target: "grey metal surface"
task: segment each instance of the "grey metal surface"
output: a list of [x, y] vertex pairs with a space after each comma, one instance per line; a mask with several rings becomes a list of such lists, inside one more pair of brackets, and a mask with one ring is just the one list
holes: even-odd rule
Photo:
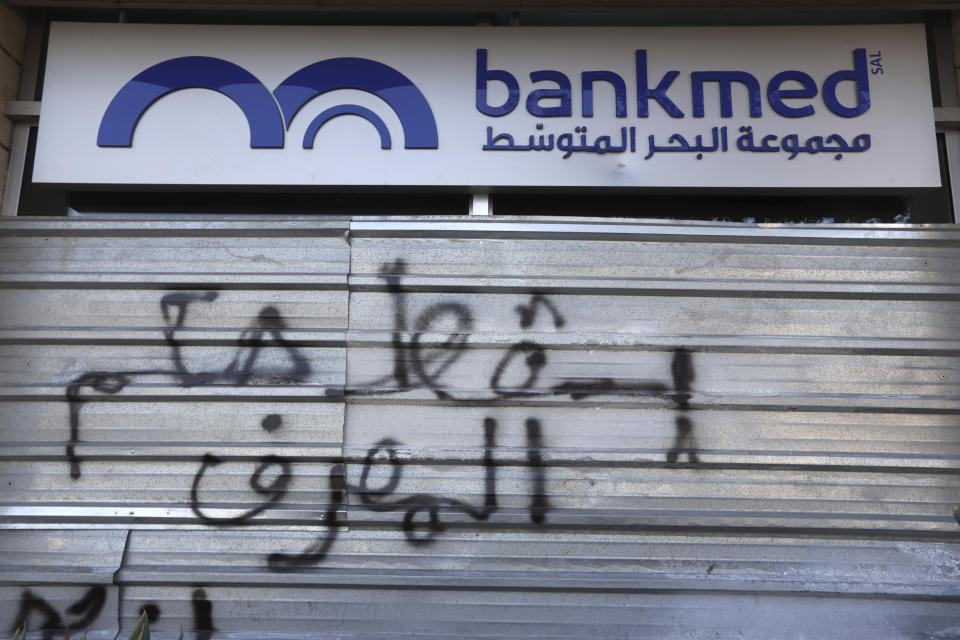
[[92, 639], [126, 635], [144, 606], [154, 617], [155, 636], [265, 638], [507, 637], [546, 638], [950, 638], [960, 636], [960, 529], [950, 513], [960, 494], [960, 230], [951, 226], [766, 226], [473, 216], [460, 218], [3, 220], [0, 236], [0, 628], [27, 615], [38, 636], [54, 636], [56, 625], [93, 629]]

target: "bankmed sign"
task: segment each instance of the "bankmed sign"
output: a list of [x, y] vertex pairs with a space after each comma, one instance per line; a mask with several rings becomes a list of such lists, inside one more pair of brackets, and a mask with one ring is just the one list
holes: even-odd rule
[[80, 184], [207, 185], [338, 185], [773, 188], [906, 188], [939, 186], [939, 171], [923, 28], [919, 25], [733, 28], [390, 28], [207, 26], [55, 23], [51, 30], [34, 175], [35, 182]]

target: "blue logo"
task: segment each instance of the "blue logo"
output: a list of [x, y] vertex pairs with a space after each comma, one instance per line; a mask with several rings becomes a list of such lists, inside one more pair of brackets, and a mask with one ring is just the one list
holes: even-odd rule
[[[369, 59], [348, 57], [328, 59], [306, 66], [286, 78], [272, 93], [253, 75], [238, 65], [222, 59], [202, 56], [187, 56], [161, 62], [138, 74], [119, 90], [108, 107], [101, 121], [97, 141], [99, 147], [131, 147], [134, 130], [143, 114], [159, 99], [176, 91], [192, 88], [212, 89], [228, 97], [240, 108], [248, 122], [251, 148], [283, 148], [285, 135], [297, 113], [315, 97], [334, 90], [349, 89], [364, 91], [377, 96], [393, 109], [401, 122], [405, 149], [437, 149], [438, 135], [434, 117], [426, 98], [410, 79], [391, 67]], [[370, 109], [354, 104], [343, 104], [323, 111], [309, 125], [303, 140], [303, 148], [311, 148], [320, 128], [336, 117], [350, 115], [361, 117], [376, 127], [383, 150], [391, 148], [391, 136], [383, 120]]]

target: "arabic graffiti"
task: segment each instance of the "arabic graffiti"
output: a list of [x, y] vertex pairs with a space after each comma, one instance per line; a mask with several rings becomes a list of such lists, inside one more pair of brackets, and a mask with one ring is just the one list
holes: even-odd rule
[[[44, 640], [51, 639], [68, 629], [87, 629], [96, 620], [103, 608], [106, 600], [106, 587], [98, 585], [90, 586], [78, 600], [69, 605], [64, 613], [72, 618], [67, 619], [46, 600], [29, 589], [24, 589], [21, 593], [20, 603], [10, 630], [13, 631], [24, 625], [29, 629], [42, 631]], [[38, 623], [32, 614], [36, 614], [40, 618]]]
[[[439, 400], [461, 401], [446, 388], [442, 377], [466, 352], [474, 321], [470, 308], [460, 302], [446, 302], [426, 306], [413, 323], [408, 321], [408, 302], [400, 280], [406, 273], [406, 264], [399, 260], [382, 266], [380, 274], [392, 299], [394, 324], [391, 340], [393, 366], [390, 373], [365, 383], [340, 389], [328, 389], [330, 395], [363, 396], [403, 393], [418, 388], [428, 388]], [[502, 399], [569, 395], [574, 401], [605, 394], [655, 396], [670, 400], [674, 396], [668, 385], [660, 381], [636, 379], [588, 378], [568, 379], [551, 387], [535, 388], [542, 370], [547, 364], [547, 352], [541, 344], [522, 338], [507, 349], [492, 371], [488, 387], [493, 395], [486, 398], [471, 398], [472, 402]], [[549, 311], [555, 328], [562, 328], [567, 321], [548, 297], [535, 291], [526, 305], [516, 305], [521, 329], [530, 329], [540, 307]], [[443, 316], [453, 320], [455, 330], [447, 332], [446, 340], [427, 349], [423, 342], [423, 335], [437, 325]], [[526, 369], [526, 377], [509, 385], [504, 384], [504, 377], [516, 362]]]
[[300, 554], [271, 553], [267, 559], [267, 566], [271, 571], [280, 572], [291, 572], [323, 561], [336, 540], [342, 524], [339, 519], [338, 512], [346, 502], [346, 476], [345, 467], [342, 460], [332, 466], [328, 475], [328, 485], [331, 495], [326, 511], [323, 515], [323, 525], [329, 530]]
[[[190, 503], [192, 511], [204, 523], [210, 525], [238, 525], [247, 523], [255, 517], [281, 500], [286, 493], [291, 477], [291, 463], [289, 459], [274, 455], [267, 455], [260, 458], [259, 463], [249, 480], [250, 486], [258, 495], [268, 496], [265, 502], [241, 514], [230, 517], [217, 517], [206, 514], [201, 508], [201, 502], [199, 496], [199, 487], [202, 479], [207, 469], [221, 464], [223, 460], [207, 452], [202, 459], [200, 468], [194, 478], [190, 494]], [[268, 469], [273, 466], [277, 466], [281, 469], [269, 485], [262, 485], [262, 479]]]
[[[691, 399], [696, 376], [692, 351], [685, 347], [670, 348], [670, 374], [663, 379], [555, 376], [548, 371], [554, 352], [525, 333], [538, 325], [560, 330], [569, 324], [557, 302], [543, 292], [533, 291], [512, 307], [521, 336], [494, 356], [488, 370], [471, 364], [474, 354], [490, 354], [489, 349], [475, 351], [469, 348], [476, 324], [474, 308], [462, 300], [448, 299], [414, 310], [414, 301], [403, 283], [408, 268], [402, 259], [380, 265], [379, 276], [393, 308], [388, 372], [367, 382], [324, 389], [324, 395], [342, 398], [391, 395], [427, 389], [437, 401], [455, 407], [484, 405], [492, 408], [482, 419], [483, 454], [477, 464], [483, 467], [482, 501], [477, 504], [455, 497], [422, 492], [400, 493], [406, 471], [420, 462], [399, 455], [403, 444], [393, 437], [381, 438], [358, 460], [343, 455], [331, 459], [327, 479], [329, 501], [317, 520], [323, 532], [300, 553], [269, 553], [267, 568], [277, 572], [294, 571], [323, 562], [346, 522], [343, 515], [347, 505], [358, 511], [401, 514], [397, 525], [407, 542], [420, 548], [434, 542], [446, 530], [445, 518], [456, 513], [478, 522], [487, 522], [499, 511], [498, 468], [506, 464], [525, 467], [527, 511], [532, 526], [545, 525], [553, 508], [548, 489], [550, 465], [544, 453], [549, 437], [549, 424], [535, 414], [521, 417], [526, 441], [519, 458], [498, 461], [498, 432], [502, 419], [492, 409], [525, 400], [567, 397], [575, 403], [602, 396], [659, 400], [674, 412], [674, 445], [664, 453], [666, 465], [678, 464], [685, 455], [688, 464], [699, 464]], [[134, 381], [149, 376], [166, 376], [182, 387], [218, 384], [244, 385], [277, 383], [296, 384], [304, 382], [312, 369], [298, 344], [285, 336], [286, 323], [277, 307], [263, 307], [252, 325], [240, 333], [232, 359], [222, 370], [190, 371], [178, 333], [185, 326], [191, 305], [216, 302], [217, 291], [169, 293], [159, 301], [172, 366], [165, 369], [122, 371], [89, 371], [72, 380], [65, 391], [70, 410], [70, 441], [67, 452], [72, 478], [80, 478], [81, 459], [78, 455], [84, 404], [119, 394]], [[189, 504], [199, 523], [218, 528], [243, 526], [264, 521], [260, 517], [269, 510], [281, 509], [298, 469], [295, 459], [269, 453], [256, 458], [247, 485], [258, 498], [239, 510], [204, 498], [204, 487], [212, 491], [211, 471], [228, 460], [207, 451], [201, 458], [189, 489]], [[459, 384], [449, 379], [457, 362], [477, 375], [489, 375], [486, 389], [468, 396], [452, 391]], [[264, 370], [256, 365], [262, 348], [280, 348], [290, 364], [282, 370]], [[199, 630], [213, 631], [209, 602], [201, 588], [194, 592], [194, 610]], [[258, 424], [268, 435], [280, 432], [284, 425], [283, 416], [270, 412]], [[359, 465], [355, 483], [348, 481], [348, 465]], [[51, 616], [48, 627], [62, 621]], [[373, 475], [386, 479], [374, 484]]]
[[[165, 295], [161, 300], [161, 311], [168, 326], [164, 331], [166, 341], [170, 348], [176, 376], [183, 387], [222, 383], [243, 386], [250, 384], [297, 384], [306, 379], [310, 373], [310, 365], [294, 343], [286, 339], [283, 334], [286, 324], [281, 313], [274, 306], [266, 306], [261, 309], [252, 327], [243, 330], [237, 340], [238, 349], [230, 363], [221, 371], [209, 371], [193, 373], [188, 371], [184, 363], [181, 344], [176, 337], [176, 332], [184, 326], [188, 305], [196, 301], [214, 302], [218, 296], [216, 291], [208, 291], [201, 294], [180, 292]], [[267, 346], [276, 346], [286, 350], [293, 364], [289, 371], [258, 374], [255, 366], [262, 349]], [[176, 318], [171, 326], [170, 307], [177, 309]], [[268, 333], [271, 340], [263, 340]]]
[[[486, 129], [486, 142], [481, 149], [488, 151], [551, 151], [555, 149], [563, 153], [562, 159], [568, 159], [575, 153], [592, 153], [597, 154], [637, 152], [636, 126], [620, 127], [620, 143], [616, 145], [610, 135], [597, 136], [592, 142], [588, 139], [586, 126], [576, 126], [573, 133], [528, 135], [528, 144], [516, 144], [512, 134], [506, 133], [495, 134], [489, 125]], [[789, 153], [788, 160], [792, 160], [802, 153], [813, 155], [822, 153], [833, 154], [836, 160], [842, 160], [845, 153], [863, 153], [871, 148], [871, 136], [867, 134], [857, 135], [850, 144], [839, 134], [810, 136], [802, 145], [798, 134], [789, 134], [780, 138], [775, 133], [763, 136], [759, 144], [755, 143], [752, 126], [743, 126], [739, 128], [741, 134], [736, 141], [736, 149], [742, 152], [758, 153], [783, 152]], [[696, 160], [702, 160], [705, 153], [730, 151], [727, 126], [711, 128], [711, 142], [704, 142], [703, 134], [697, 134], [692, 145], [685, 136], [679, 133], [672, 134], [665, 145], [657, 145], [655, 133], [648, 136], [648, 151], [643, 160], [649, 160], [657, 153], [681, 152], [695, 154]], [[537, 123], [537, 131], [543, 131], [543, 123]], [[573, 138], [579, 133], [579, 145]]]
[[[236, 341], [236, 352], [226, 367], [218, 371], [190, 372], [186, 365], [181, 342], [177, 338], [177, 332], [185, 326], [189, 305], [198, 302], [215, 302], [219, 296], [216, 291], [200, 292], [177, 292], [164, 295], [160, 302], [161, 315], [167, 324], [163, 334], [169, 349], [173, 369], [153, 369], [109, 372], [103, 371], [87, 372], [75, 378], [67, 385], [65, 393], [69, 416], [69, 436], [66, 453], [72, 479], [81, 478], [81, 459], [76, 450], [81, 438], [81, 411], [86, 403], [119, 393], [136, 379], [169, 377], [184, 388], [206, 385], [223, 384], [242, 386], [253, 384], [298, 384], [304, 382], [311, 374], [311, 366], [297, 344], [284, 336], [286, 323], [280, 311], [271, 305], [262, 308], [252, 326], [242, 331]], [[279, 348], [285, 352], [290, 362], [289, 368], [281, 371], [267, 371], [257, 367], [258, 359], [265, 348]], [[271, 431], [280, 426], [280, 416], [268, 416], [263, 423], [264, 430]], [[85, 395], [84, 390], [98, 391], [99, 396]], [[210, 460], [208, 466], [215, 466], [216, 461]]]
[[687, 414], [690, 409], [689, 399], [690, 401], [691, 383], [695, 376], [690, 353], [684, 349], [676, 349], [671, 364], [671, 371], [678, 413], [675, 420], [676, 428], [676, 439], [674, 447], [667, 455], [667, 461], [672, 463], [677, 461], [681, 453], [686, 453], [690, 462], [695, 463], [699, 462], [693, 439], [693, 425]]
[[[396, 446], [401, 444], [390, 439], [384, 439], [368, 451], [358, 486], [348, 485], [348, 489], [358, 496], [364, 508], [373, 511], [404, 511], [403, 528], [406, 539], [413, 544], [422, 545], [430, 542], [445, 529], [439, 519], [439, 509], [460, 511], [476, 520], [486, 520], [497, 508], [496, 479], [491, 450], [495, 447], [496, 422], [489, 418], [484, 421], [485, 502], [483, 507], [477, 508], [459, 500], [420, 493], [392, 502], [385, 502], [380, 499], [392, 494], [400, 482], [404, 467], [397, 457]], [[382, 449], [387, 453], [392, 472], [386, 486], [372, 490], [368, 485], [370, 470], [375, 463], [375, 457]], [[416, 515], [424, 511], [429, 514], [426, 532], [421, 536], [417, 535]]]
[[[324, 519], [328, 532], [300, 554], [271, 554], [266, 562], [271, 571], [286, 572], [322, 562], [336, 540], [341, 523], [337, 518], [337, 511], [345, 502], [345, 493], [352, 493], [359, 498], [359, 508], [375, 512], [403, 511], [402, 530], [407, 541], [416, 546], [424, 546], [436, 540], [445, 530], [440, 513], [462, 513], [477, 521], [487, 521], [498, 509], [497, 478], [493, 452], [496, 447], [497, 421], [489, 416], [483, 420], [484, 440], [484, 501], [482, 506], [475, 506], [459, 499], [423, 493], [414, 494], [392, 501], [384, 500], [394, 494], [402, 480], [405, 464], [398, 456], [397, 448], [401, 443], [389, 438], [381, 440], [367, 452], [360, 475], [359, 484], [345, 483], [343, 465], [337, 464], [331, 469], [329, 480], [333, 497]], [[528, 466], [532, 469], [529, 510], [530, 520], [535, 524], [543, 524], [550, 507], [545, 487], [545, 466], [540, 453], [542, 446], [542, 430], [538, 420], [529, 418], [526, 422]], [[383, 486], [375, 488], [369, 485], [371, 469], [381, 461], [384, 454], [391, 470], [389, 478]], [[421, 512], [427, 516], [426, 523], [418, 523], [416, 519]]]
[[214, 632], [217, 630], [213, 622], [213, 605], [207, 598], [206, 590], [202, 588], [196, 588], [191, 595], [191, 605], [194, 622], [194, 629], [196, 632], [195, 640], [209, 640]]
[[[62, 615], [49, 601], [36, 594], [33, 590], [25, 588], [21, 593], [18, 609], [13, 619], [12, 631], [24, 626], [29, 631], [40, 631], [44, 640], [69, 636], [72, 631], [85, 634], [98, 619], [105, 605], [106, 599], [106, 586], [95, 585], [88, 588], [79, 599], [68, 606]], [[212, 604], [207, 598], [205, 588], [195, 588], [191, 597], [195, 637], [199, 640], [209, 640], [216, 628], [213, 623]], [[155, 602], [145, 602], [136, 608], [137, 616], [145, 612], [150, 625], [156, 623], [161, 617], [161, 610]]]
[[[603, 395], [660, 397], [669, 401], [678, 414], [675, 420], [676, 435], [674, 447], [665, 455], [667, 464], [676, 463], [684, 453], [690, 463], [698, 463], [690, 401], [695, 373], [692, 352], [682, 347], [671, 351], [671, 385], [657, 380], [599, 378], [573, 378], [546, 388], [536, 386], [548, 361], [548, 351], [541, 345], [525, 338], [511, 345], [497, 363], [489, 380], [490, 397], [462, 399], [453, 395], [442, 377], [467, 351], [474, 318], [467, 304], [448, 301], [426, 306], [412, 323], [407, 318], [411, 305], [401, 281], [407, 265], [401, 260], [383, 265], [379, 273], [393, 304], [393, 328], [390, 344], [392, 352], [390, 372], [367, 383], [327, 392], [355, 396], [396, 394], [420, 388], [429, 389], [437, 399], [457, 405], [463, 402], [497, 402], [509, 399], [568, 395], [574, 401]], [[399, 488], [406, 467], [413, 463], [401, 459], [397, 451], [402, 444], [391, 437], [379, 440], [360, 462], [342, 458], [331, 469], [328, 480], [332, 497], [322, 523], [328, 530], [300, 554], [271, 553], [267, 562], [269, 569], [282, 573], [322, 562], [332, 547], [343, 524], [338, 515], [349, 494], [358, 497], [357, 509], [376, 512], [403, 512], [401, 528], [408, 543], [421, 547], [434, 541], [445, 529], [442, 514], [461, 513], [477, 521], [487, 521], [498, 511], [497, 474], [494, 459], [498, 421], [493, 415], [483, 418], [484, 501], [481, 507], [456, 498], [418, 493], [387, 501]], [[526, 435], [526, 465], [529, 470], [529, 518], [534, 525], [544, 524], [551, 509], [546, 483], [548, 466], [543, 458], [544, 428], [540, 419], [530, 416], [523, 422]], [[526, 304], [515, 305], [521, 329], [531, 329], [541, 308], [549, 312], [554, 328], [564, 327], [567, 321], [554, 303], [543, 293], [533, 293]], [[436, 319], [447, 316], [453, 329], [436, 339], [428, 351], [421, 337], [436, 326]], [[388, 463], [390, 471], [383, 486], [370, 487], [370, 476], [374, 465]], [[362, 463], [357, 485], [346, 481], [345, 464]], [[513, 385], [504, 385], [505, 372], [517, 362], [526, 375], [513, 373]], [[212, 524], [230, 525], [242, 523], [223, 521]], [[271, 507], [269, 500], [256, 509]], [[416, 520], [423, 513], [425, 521]]]
[[520, 326], [525, 329], [530, 328], [536, 319], [538, 308], [542, 307], [549, 311], [553, 320], [554, 327], [559, 329], [565, 325], [565, 320], [546, 296], [538, 294], [533, 294], [528, 305], [516, 305], [515, 310], [520, 316]]
[[88, 372], [74, 379], [67, 387], [65, 392], [68, 405], [70, 434], [66, 454], [70, 467], [70, 474], [73, 479], [77, 479], [81, 477], [80, 459], [76, 452], [76, 445], [80, 439], [80, 411], [87, 399], [80, 393], [85, 388], [90, 388], [101, 393], [110, 394], [116, 394], [129, 384], [130, 380], [129, 376], [122, 373], [98, 372]]

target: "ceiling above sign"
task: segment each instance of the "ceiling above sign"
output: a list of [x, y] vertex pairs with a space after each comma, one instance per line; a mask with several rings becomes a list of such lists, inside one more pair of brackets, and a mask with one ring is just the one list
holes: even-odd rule
[[775, 188], [902, 188], [939, 186], [940, 181], [923, 26], [916, 25], [732, 28], [438, 28], [276, 27], [55, 23], [51, 30], [34, 176], [37, 182], [101, 184], [199, 185], [343, 185]]

